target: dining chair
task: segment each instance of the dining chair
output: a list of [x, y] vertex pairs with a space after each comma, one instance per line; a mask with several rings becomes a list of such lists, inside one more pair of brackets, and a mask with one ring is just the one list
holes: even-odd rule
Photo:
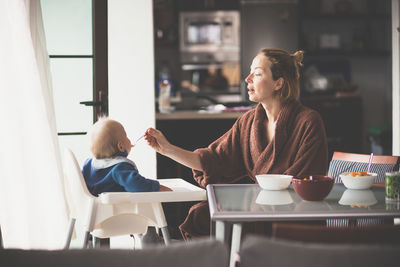
[[[90, 234], [96, 242], [99, 239], [109, 238], [114, 236], [144, 234], [149, 226], [153, 226], [161, 228], [165, 244], [168, 245], [170, 242], [166, 219], [160, 202], [142, 202], [138, 200], [135, 202], [128, 198], [122, 198], [121, 201], [114, 201], [111, 203], [104, 203], [103, 199], [107, 198], [107, 194], [114, 194], [112, 193], [103, 193], [98, 197], [93, 196], [88, 190], [79, 165], [73, 152], [67, 148], [64, 153], [64, 172], [67, 200], [70, 210], [70, 214], [71, 221], [66, 240], [65, 248], [69, 248], [71, 239], [74, 232], [75, 219], [80, 222], [83, 228], [83, 237], [82, 248], [88, 247]], [[145, 194], [151, 194], [155, 192], [149, 192]], [[134, 195], [134, 194], [126, 192], [128, 194]]]
[[[335, 151], [329, 164], [328, 175], [335, 179], [335, 183], [343, 183], [339, 175], [345, 172], [350, 172], [367, 171], [371, 154], [364, 154], [350, 153]], [[370, 172], [376, 173], [377, 175], [375, 182], [377, 184], [385, 184], [385, 177], [387, 172], [399, 171], [400, 156], [374, 155], [371, 163]], [[359, 219], [351, 221], [347, 219], [337, 219], [327, 220], [326, 225], [332, 227], [345, 227], [353, 224], [360, 226], [388, 223], [382, 219], [368, 218], [364, 219]]]
[[240, 267], [266, 266], [283, 267], [289, 266], [304, 267], [316, 266], [333, 267], [353, 267], [357, 266], [368, 267], [375, 267], [380, 266], [391, 267], [395, 267], [399, 266], [400, 258], [400, 245], [394, 244], [384, 244], [380, 243], [368, 244], [344, 243], [305, 242], [286, 239], [282, 239], [252, 235], [245, 238], [241, 247], [238, 258]]
[[296, 223], [274, 223], [272, 226], [272, 238], [310, 242], [337, 243], [375, 243], [373, 244], [381, 243], [400, 244], [400, 225], [390, 225], [386, 224], [361, 227], [352, 226], [346, 227], [326, 227], [323, 225], [316, 225]]
[[[342, 183], [341, 179], [339, 175], [344, 172], [351, 172], [366, 171], [368, 167], [370, 156], [369, 154], [364, 154], [348, 153], [335, 151], [333, 154], [332, 159], [329, 165], [328, 175], [334, 178], [336, 183]], [[388, 172], [399, 171], [400, 156], [374, 155], [370, 168], [370, 172], [377, 173], [376, 183], [385, 183], [385, 173]]]
[[133, 251], [126, 249], [107, 249], [103, 248], [89, 249], [48, 250], [42, 249], [29, 250], [17, 249], [0, 249], [0, 266], [9, 267], [31, 267], [35, 266], [46, 267], [112, 267], [143, 267], [147, 266], [156, 267], [167, 267], [171, 266], [176, 267], [227, 267], [229, 259], [228, 249], [226, 245], [219, 241], [208, 238], [204, 238], [189, 242], [177, 242], [170, 246], [156, 246]]
[[[333, 154], [332, 159], [329, 165], [328, 176], [334, 177], [335, 183], [342, 183], [341, 179], [339, 175], [345, 172], [350, 172], [367, 171], [370, 158], [370, 154], [362, 154], [341, 152], [335, 151]], [[370, 172], [377, 173], [377, 177], [375, 183], [380, 184], [385, 184], [385, 176], [386, 172], [399, 171], [400, 156], [378, 155], [374, 155], [370, 167]], [[327, 226], [334, 227], [345, 227], [353, 224], [356, 225], [361, 226], [378, 224], [387, 223], [387, 222], [381, 219], [369, 218], [359, 219], [352, 221], [346, 219], [335, 219], [327, 220]]]

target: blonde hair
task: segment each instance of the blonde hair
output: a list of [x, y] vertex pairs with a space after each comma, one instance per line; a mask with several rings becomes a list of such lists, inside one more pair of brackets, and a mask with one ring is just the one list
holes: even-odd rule
[[90, 150], [95, 158], [99, 159], [106, 158], [110, 158], [121, 152], [118, 150], [118, 143], [121, 139], [121, 130], [123, 127], [118, 121], [112, 120], [107, 117], [100, 117], [96, 123], [94, 123], [91, 129], [88, 133], [90, 145]]
[[300, 95], [300, 91], [299, 80], [300, 76], [299, 71], [299, 67], [304, 66], [302, 64], [304, 52], [300, 50], [292, 54], [289, 53], [281, 49], [269, 48], [261, 49], [259, 53], [265, 56], [270, 60], [271, 64], [270, 71], [271, 69], [272, 76], [275, 81], [280, 78], [283, 78], [284, 83], [281, 89], [275, 92], [275, 95], [279, 98], [281, 102], [285, 102], [298, 99]]

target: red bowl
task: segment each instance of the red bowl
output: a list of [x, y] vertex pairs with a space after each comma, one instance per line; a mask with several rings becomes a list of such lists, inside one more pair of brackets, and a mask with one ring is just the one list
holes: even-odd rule
[[312, 201], [320, 201], [324, 199], [328, 195], [332, 189], [334, 183], [334, 179], [332, 177], [320, 175], [312, 175], [307, 177], [294, 177], [292, 180], [292, 185], [295, 191], [303, 200]]

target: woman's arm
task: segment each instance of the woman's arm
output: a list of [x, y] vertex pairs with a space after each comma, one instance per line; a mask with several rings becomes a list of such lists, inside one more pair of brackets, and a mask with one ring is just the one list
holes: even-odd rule
[[151, 147], [159, 153], [172, 159], [189, 168], [201, 171], [203, 171], [200, 160], [200, 156], [196, 153], [191, 151], [186, 150], [171, 144], [165, 137], [162, 132], [153, 128], [146, 129], [145, 138], [146, 140]]

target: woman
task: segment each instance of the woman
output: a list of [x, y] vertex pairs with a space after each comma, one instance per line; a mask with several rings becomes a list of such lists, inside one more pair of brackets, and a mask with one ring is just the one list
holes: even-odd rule
[[[326, 174], [328, 163], [327, 143], [323, 121], [317, 112], [303, 106], [298, 100], [300, 92], [298, 66], [302, 66], [303, 51], [298, 51], [292, 55], [280, 49], [262, 49], [252, 61], [250, 73], [245, 80], [248, 84], [248, 92], [250, 100], [258, 103], [257, 107], [249, 111], [239, 118], [230, 130], [206, 148], [197, 149], [193, 152], [185, 150], [170, 144], [160, 131], [151, 128], [146, 131], [146, 138], [150, 146], [158, 152], [184, 165], [193, 169], [194, 179], [202, 186], [215, 183], [233, 183], [247, 176], [251, 181], [256, 182], [255, 175], [265, 173], [288, 174], [295, 176], [303, 176], [311, 174]], [[181, 231], [185, 238], [189, 238], [207, 234], [209, 230], [209, 215], [206, 203], [201, 203], [192, 207], [186, 220], [180, 227]]]

